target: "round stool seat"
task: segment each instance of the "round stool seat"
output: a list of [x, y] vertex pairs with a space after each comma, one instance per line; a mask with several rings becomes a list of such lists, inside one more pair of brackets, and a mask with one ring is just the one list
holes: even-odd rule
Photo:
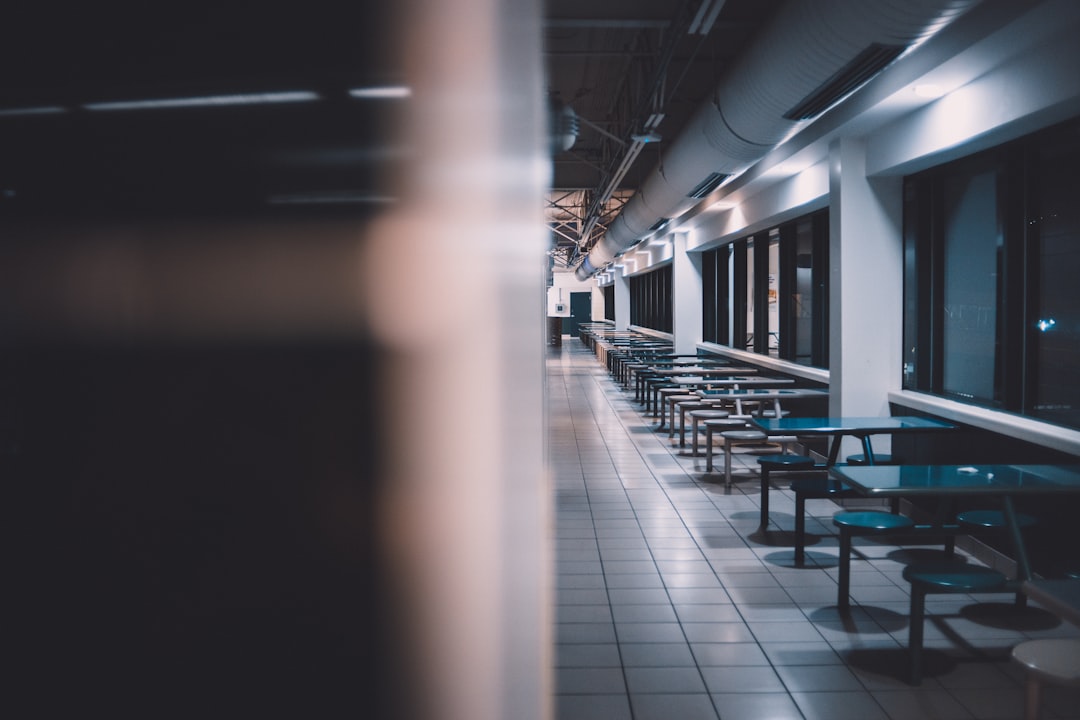
[[755, 430], [732, 430], [722, 432], [720, 436], [727, 440], [748, 442], [751, 441], [766, 440], [768, 436], [764, 432]]
[[816, 463], [813, 458], [808, 456], [788, 454], [774, 454], [758, 457], [758, 463], [763, 468], [767, 468], [771, 470], [784, 470], [811, 469], [815, 467]]
[[[956, 519], [959, 524], [967, 526], [988, 529], [999, 529], [1006, 526], [1004, 512], [996, 510], [970, 510], [958, 514]], [[1035, 524], [1036, 520], [1033, 516], [1017, 512], [1016, 519], [1020, 528], [1029, 527]]]
[[715, 418], [705, 419], [702, 423], [703, 426], [714, 430], [718, 428], [742, 428], [746, 426], [745, 420], [727, 417]]
[[919, 585], [938, 593], [958, 593], [987, 591], [1005, 583], [1006, 578], [1001, 572], [982, 566], [954, 563], [933, 563], [909, 565], [904, 568], [902, 577], [914, 585]]
[[1080, 685], [1080, 639], [1068, 638], [1051, 638], [1023, 641], [1016, 645], [1011, 652], [1012, 659], [1041, 680], [1057, 684]]
[[865, 532], [884, 532], [909, 529], [915, 525], [914, 521], [906, 516], [884, 512], [868, 511], [847, 511], [837, 513], [833, 518], [833, 524], [838, 527]]
[[701, 409], [692, 411], [688, 414], [693, 418], [698, 420], [713, 419], [725, 419], [729, 417], [730, 413], [725, 410], [716, 410]]
[[[874, 465], [887, 465], [900, 464], [900, 459], [890, 454], [885, 454], [873, 453]], [[867, 465], [866, 454], [853, 454], [846, 457], [848, 465]]]

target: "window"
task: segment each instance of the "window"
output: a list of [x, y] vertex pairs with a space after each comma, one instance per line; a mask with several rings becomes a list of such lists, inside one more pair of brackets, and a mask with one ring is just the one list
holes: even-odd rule
[[1080, 211], [1075, 200], [1080, 192], [1080, 120], [906, 178], [904, 191], [905, 249], [904, 387], [1036, 418], [1070, 427], [1080, 427], [1080, 318]]
[[768, 355], [804, 365], [827, 367], [828, 334], [827, 319], [828, 211], [822, 210], [734, 242], [703, 254], [703, 340]]
[[631, 324], [668, 333], [673, 332], [672, 267], [668, 265], [630, 278], [630, 293], [631, 307], [630, 318]]
[[606, 320], [614, 322], [615, 320], [615, 288], [613, 283], [602, 288], [604, 300], [604, 316]]

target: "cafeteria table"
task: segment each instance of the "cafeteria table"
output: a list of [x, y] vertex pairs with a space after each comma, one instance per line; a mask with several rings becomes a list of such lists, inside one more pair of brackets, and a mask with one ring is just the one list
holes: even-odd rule
[[660, 386], [671, 385], [677, 378], [694, 377], [711, 377], [722, 378], [732, 376], [752, 375], [758, 372], [756, 368], [745, 366], [733, 366], [729, 364], [716, 363], [707, 365], [697, 364], [691, 366], [673, 367], [668, 368], [652, 366], [637, 374], [637, 386], [635, 397], [647, 405], [647, 409], [653, 409], [656, 391]]
[[[1080, 465], [1039, 465], [975, 464], [969, 465], [833, 466], [831, 473], [847, 486], [866, 497], [929, 498], [950, 502], [957, 497], [980, 497], [996, 499], [1001, 504], [1016, 561], [1016, 578], [1004, 584], [987, 587], [988, 591], [1022, 591], [1034, 598], [1038, 598], [1038, 586], [1031, 583], [1032, 571], [1012, 498], [1019, 496], [1080, 494]], [[915, 685], [921, 678], [922, 631], [922, 612], [915, 609], [915, 591], [913, 586], [908, 649], [911, 660], [911, 677]], [[847, 592], [841, 582], [837, 593]], [[840, 557], [840, 563], [850, 562], [850, 558]], [[936, 528], [932, 526], [927, 529], [932, 533]], [[838, 607], [844, 604], [838, 597]]]
[[941, 465], [857, 466], [849, 465], [833, 466], [830, 474], [865, 497], [908, 498], [916, 497], [950, 500], [960, 497], [984, 497], [997, 499], [1001, 504], [1017, 565], [1017, 581], [1024, 582], [1032, 579], [1030, 564], [1012, 500], [1016, 496], [1067, 494], [1080, 494], [1080, 465], [1002, 464], [976, 464], [972, 465]]
[[[752, 422], [770, 435], [791, 435], [800, 436], [811, 435], [830, 436], [832, 440], [824, 468], [830, 468], [836, 464], [843, 436], [856, 437], [860, 439], [869, 464], [873, 465], [873, 453], [870, 437], [876, 434], [888, 434], [943, 431], [955, 429], [955, 425], [935, 419], [909, 416], [877, 417], [800, 417], [752, 418]], [[764, 501], [760, 503], [761, 513], [761, 527], [768, 527], [768, 502]], [[761, 490], [763, 496], [770, 491], [763, 483]]]
[[818, 417], [754, 418], [753, 422], [769, 435], [814, 435], [831, 436], [832, 440], [826, 465], [831, 468], [836, 462], [843, 436], [860, 438], [868, 464], [872, 465], [874, 456], [870, 439], [872, 435], [954, 430], [956, 426], [944, 421], [930, 418], [910, 416], [860, 417]]
[[777, 418], [782, 416], [781, 400], [828, 398], [828, 391], [823, 389], [809, 388], [725, 388], [713, 390], [699, 390], [695, 393], [704, 400], [720, 403], [734, 403], [735, 415], [744, 415], [742, 403], [749, 402], [772, 401], [774, 413]]

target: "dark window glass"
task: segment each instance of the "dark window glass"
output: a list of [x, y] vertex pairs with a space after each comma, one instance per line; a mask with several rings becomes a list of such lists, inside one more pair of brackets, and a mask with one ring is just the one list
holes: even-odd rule
[[1076, 200], [1080, 191], [1080, 121], [1074, 121], [1017, 141], [907, 178], [904, 190], [905, 295], [904, 306], [904, 387], [1030, 416], [1069, 427], [1080, 427], [1080, 260], [1080, 210]]
[[1073, 427], [1080, 427], [1080, 201], [1080, 123], [1074, 123], [1050, 135], [1035, 147], [1032, 157], [1029, 215], [1027, 225], [1031, 258], [1033, 291], [1029, 293], [1031, 310], [1026, 320], [1025, 333], [1029, 341], [1028, 353], [1033, 379], [1025, 412], [1045, 420]]
[[668, 265], [630, 278], [631, 310], [631, 324], [664, 332], [673, 332], [672, 267]]
[[828, 367], [828, 315], [828, 210], [822, 210], [704, 253], [702, 268], [703, 292], [703, 338], [707, 341], [740, 348], [810, 366]]
[[717, 280], [717, 270], [718, 250], [704, 252], [702, 259], [702, 317], [703, 321], [702, 336], [705, 342], [719, 342], [717, 318], [719, 311]]
[[942, 389], [945, 394], [994, 404], [1002, 398], [997, 381], [1000, 341], [997, 335], [999, 291], [998, 282], [1003, 240], [997, 201], [998, 169], [974, 169], [945, 178], [942, 184], [943, 295], [942, 334]]

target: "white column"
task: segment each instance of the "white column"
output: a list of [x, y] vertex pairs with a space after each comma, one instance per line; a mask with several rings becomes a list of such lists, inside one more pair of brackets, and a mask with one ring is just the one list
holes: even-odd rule
[[[386, 375], [380, 387], [387, 411], [380, 418], [385, 468], [375, 523], [389, 576], [385, 598], [396, 603], [386, 619], [387, 631], [400, 641], [388, 663], [388, 679], [400, 682], [401, 717], [455, 720], [542, 720], [551, 716], [553, 598], [549, 539], [550, 481], [547, 477], [544, 414], [544, 285], [549, 237], [538, 201], [549, 181], [542, 108], [541, 7], [535, 0], [411, 0], [404, 54], [414, 92], [409, 104], [410, 145], [416, 152], [400, 201], [373, 231], [366, 248], [364, 287], [377, 340], [386, 350]], [[423, 451], [404, 440], [423, 437]], [[462, 253], [473, 242], [485, 252]]]
[[617, 330], [627, 330], [630, 323], [630, 301], [629, 278], [624, 275], [620, 272], [617, 272], [614, 277], [615, 299], [615, 325]]
[[[889, 414], [887, 393], [900, 387], [901, 367], [903, 276], [902, 220], [902, 178], [896, 177], [871, 179], [866, 177], [865, 141], [859, 138], [834, 141], [830, 148], [830, 411], [832, 415], [875, 416]], [[888, 452], [888, 437], [875, 438], [875, 452]], [[853, 444], [843, 452], [860, 452]]]
[[687, 233], [678, 233], [673, 235], [674, 249], [672, 275], [672, 287], [674, 348], [676, 353], [685, 354], [693, 354], [702, 339], [702, 287], [701, 270], [702, 264], [701, 253], [687, 253]]

